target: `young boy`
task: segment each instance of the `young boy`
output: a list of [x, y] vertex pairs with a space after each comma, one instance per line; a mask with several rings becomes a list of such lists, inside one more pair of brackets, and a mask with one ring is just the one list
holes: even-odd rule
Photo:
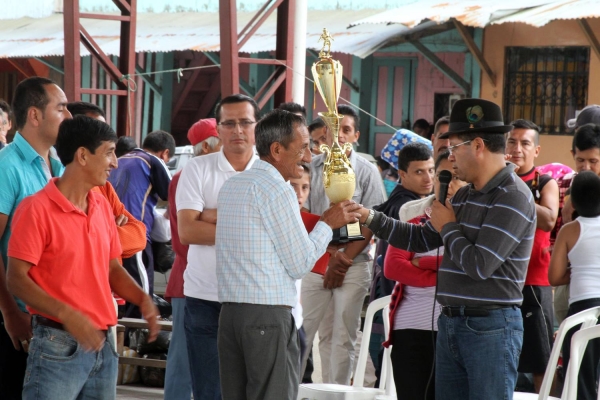
[[[301, 215], [306, 227], [309, 232], [319, 219], [319, 216], [309, 213], [304, 206], [310, 192], [310, 169], [305, 165], [303, 165], [304, 171], [302, 178], [294, 179], [290, 179], [290, 183], [296, 193], [298, 200], [298, 204], [301, 211]], [[303, 310], [299, 299], [297, 306], [294, 308], [293, 313], [299, 331], [301, 351], [301, 360], [305, 353], [307, 348], [305, 330], [301, 327], [303, 319], [302, 316]], [[302, 378], [302, 383], [312, 383], [312, 352], [308, 356], [306, 369]], [[325, 253], [317, 262], [314, 271], [315, 273], [318, 269], [322, 275], [327, 267], [330, 255], [331, 254]], [[298, 280], [296, 284], [299, 295], [301, 288], [301, 280]]]
[[[567, 317], [577, 313], [600, 305], [600, 271], [597, 266], [600, 258], [600, 249], [597, 244], [600, 237], [600, 204], [597, 199], [600, 194], [600, 178], [592, 171], [584, 171], [575, 176], [571, 189], [571, 202], [579, 217], [574, 221], [564, 225], [558, 235], [551, 259], [548, 276], [550, 284], [554, 286], [571, 284]], [[582, 361], [578, 379], [578, 390], [577, 399], [596, 399], [596, 383], [598, 361], [600, 360], [600, 339], [595, 339], [588, 344]], [[574, 328], [568, 332], [563, 343], [563, 365], [566, 370], [569, 361], [571, 337], [578, 328]]]
[[308, 210], [304, 206], [304, 204], [308, 198], [310, 191], [310, 172], [309, 168], [305, 165], [303, 165], [304, 172], [302, 178], [290, 179], [290, 183], [294, 190], [298, 199], [298, 203], [300, 208], [302, 212], [306, 212]]

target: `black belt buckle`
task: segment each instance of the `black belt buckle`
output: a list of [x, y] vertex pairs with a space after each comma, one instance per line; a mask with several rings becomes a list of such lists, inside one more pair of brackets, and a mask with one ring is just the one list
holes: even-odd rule
[[445, 316], [450, 317], [457, 317], [461, 316], [470, 317], [481, 317], [489, 315], [489, 310], [484, 308], [473, 307], [451, 306], [443, 306], [441, 311]]

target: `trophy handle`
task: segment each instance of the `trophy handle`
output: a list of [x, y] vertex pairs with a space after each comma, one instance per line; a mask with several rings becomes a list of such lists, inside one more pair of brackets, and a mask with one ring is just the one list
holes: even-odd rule
[[342, 146], [342, 151], [344, 155], [348, 153], [348, 152], [353, 150], [353, 147], [351, 143], [345, 143], [343, 147]]
[[[326, 144], [322, 144], [320, 147], [321, 152], [323, 153], [325, 158], [324, 163], [323, 171], [327, 171], [328, 170], [331, 163], [331, 157], [332, 155], [331, 150]], [[324, 186], [327, 187], [329, 186], [329, 176], [326, 174], [324, 174]]]
[[348, 164], [350, 169], [353, 169], [349, 160], [347, 154], [349, 151], [353, 151], [353, 147], [351, 143], [345, 143], [343, 147], [342, 148], [342, 157], [344, 161]]

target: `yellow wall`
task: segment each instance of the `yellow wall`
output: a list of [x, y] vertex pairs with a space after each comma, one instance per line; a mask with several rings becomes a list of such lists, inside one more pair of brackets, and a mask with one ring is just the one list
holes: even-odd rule
[[575, 167], [570, 151], [572, 144], [572, 136], [544, 135], [540, 135], [540, 142], [541, 150], [539, 155], [535, 162], [536, 165], [545, 165], [554, 162], [558, 162], [569, 166], [574, 169]]
[[[494, 87], [485, 74], [481, 75], [481, 98], [495, 102], [502, 107], [503, 101], [505, 54], [505, 48], [513, 46], [542, 47], [581, 46], [590, 46], [579, 25], [576, 20], [557, 20], [539, 28], [521, 23], [509, 23], [498, 25], [492, 25], [485, 28], [484, 32], [483, 51], [485, 59], [496, 76], [496, 83]], [[564, 136], [542, 135], [540, 142], [542, 149], [536, 164], [541, 165], [551, 162], [559, 162], [573, 167], [574, 163], [570, 152], [572, 136]], [[600, 80], [600, 60], [592, 49], [590, 55], [590, 68], [587, 104], [600, 104], [600, 91], [598, 87]], [[587, 20], [596, 36], [600, 38], [600, 17]]]

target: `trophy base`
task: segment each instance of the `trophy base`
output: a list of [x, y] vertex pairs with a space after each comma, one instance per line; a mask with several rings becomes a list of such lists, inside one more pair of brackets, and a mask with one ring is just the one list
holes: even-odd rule
[[356, 223], [349, 224], [338, 229], [333, 229], [333, 237], [330, 243], [335, 244], [343, 244], [355, 241], [360, 241], [365, 239], [361, 232], [360, 225], [357, 221]]

